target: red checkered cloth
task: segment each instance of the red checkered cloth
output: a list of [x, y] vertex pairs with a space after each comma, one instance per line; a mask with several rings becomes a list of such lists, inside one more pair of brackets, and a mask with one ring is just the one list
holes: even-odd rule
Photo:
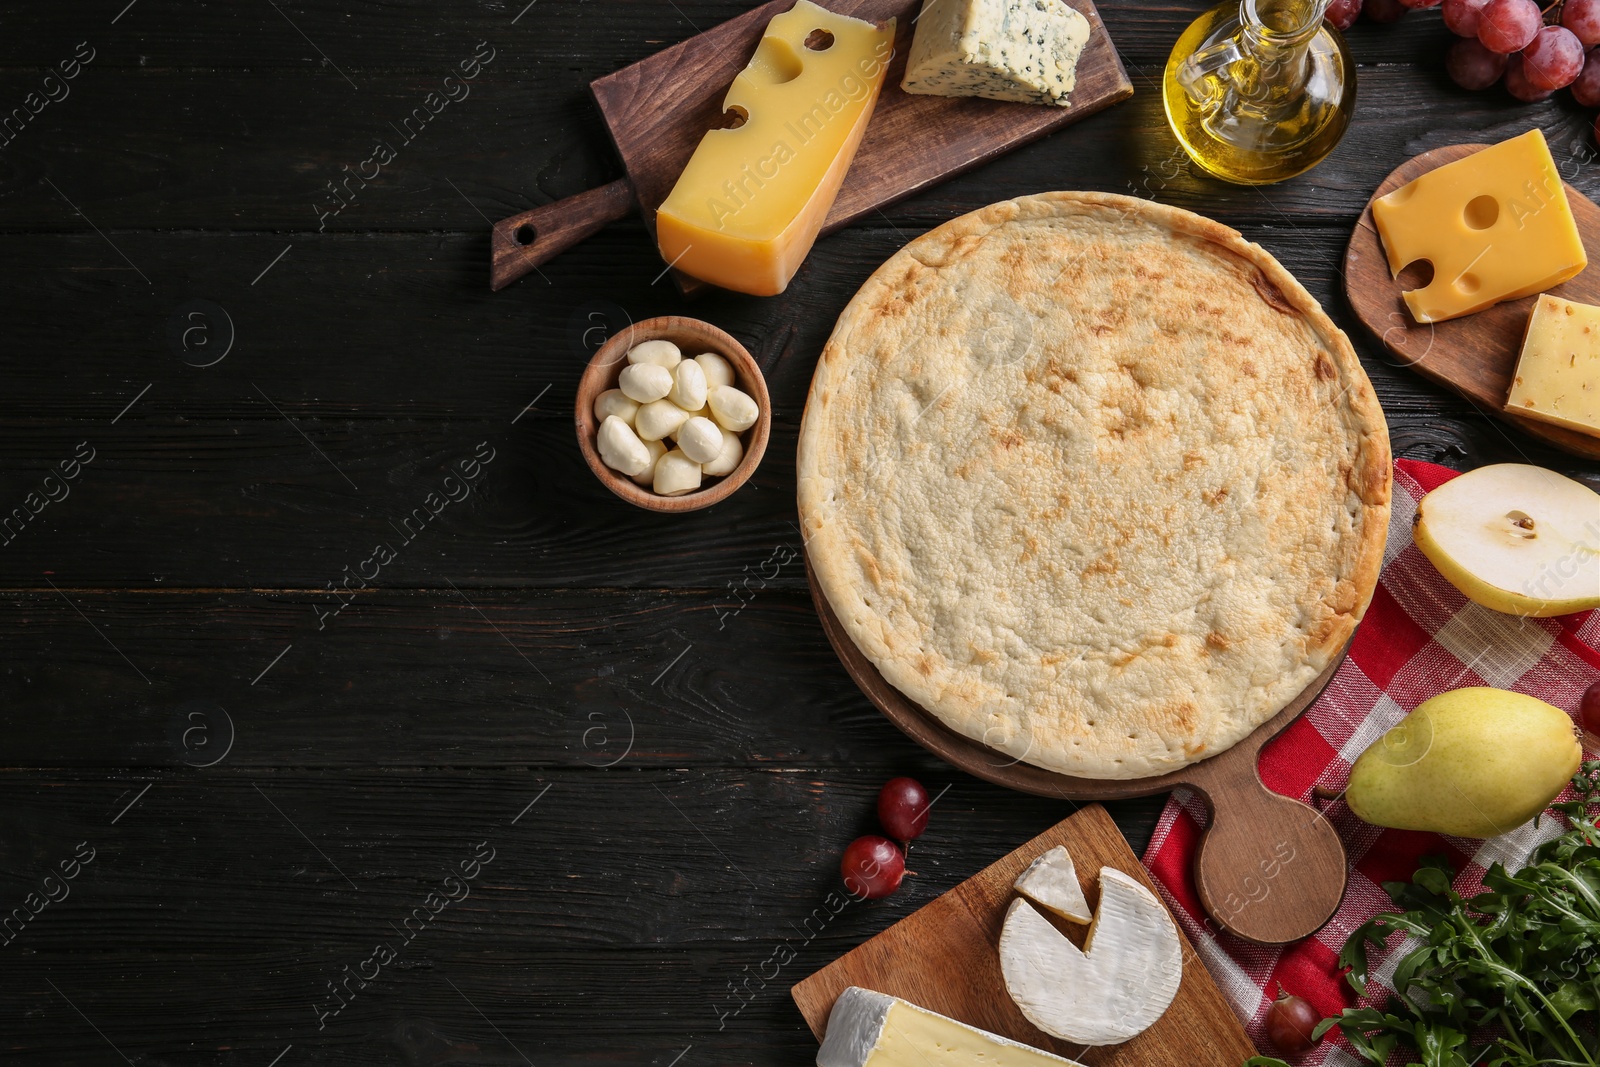
[[[1310, 803], [1314, 786], [1342, 792], [1352, 762], [1369, 745], [1425, 699], [1452, 688], [1487, 685], [1529, 694], [1575, 714], [1583, 691], [1600, 676], [1600, 610], [1551, 619], [1523, 619], [1495, 612], [1470, 602], [1448, 583], [1413, 543], [1410, 532], [1417, 505], [1424, 494], [1458, 473], [1420, 461], [1398, 460], [1395, 466], [1393, 506], [1383, 569], [1375, 595], [1339, 672], [1316, 703], [1264, 751], [1260, 774], [1269, 788]], [[1341, 799], [1322, 806], [1347, 849], [1350, 866], [1348, 891], [1333, 919], [1314, 936], [1284, 948], [1262, 948], [1206, 927], [1191, 868], [1206, 815], [1194, 794], [1180, 789], [1169, 799], [1143, 860], [1202, 958], [1258, 1046], [1269, 1053], [1264, 1020], [1278, 985], [1309, 1000], [1324, 1017], [1357, 1003], [1336, 959], [1349, 934], [1377, 913], [1392, 908], [1383, 881], [1409, 881], [1420, 856], [1443, 853], [1460, 869], [1454, 887], [1466, 896], [1480, 890], [1485, 869], [1496, 860], [1515, 870], [1536, 846], [1561, 832], [1562, 821], [1546, 817], [1501, 837], [1483, 841], [1373, 827], [1355, 817]], [[1363, 1062], [1333, 1039], [1297, 1061], [1308, 1067], [1350, 1067]], [[1382, 1000], [1399, 953], [1390, 951], [1385, 966], [1375, 966], [1369, 998]]]

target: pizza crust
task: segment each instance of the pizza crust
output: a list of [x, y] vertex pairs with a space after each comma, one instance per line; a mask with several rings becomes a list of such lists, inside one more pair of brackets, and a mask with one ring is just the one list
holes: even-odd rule
[[1287, 705], [1346, 644], [1375, 587], [1387, 527], [1391, 472], [1387, 425], [1348, 339], [1271, 255], [1224, 226], [1185, 211], [1129, 197], [1094, 193], [1051, 193], [1002, 202], [952, 221], [911, 242], [876, 271], [842, 314], [815, 370], [798, 444], [799, 509], [815, 579], [853, 641], [895, 687], [955, 731], [1028, 763], [1078, 777], [1122, 779], [1164, 774], [1228, 748]]

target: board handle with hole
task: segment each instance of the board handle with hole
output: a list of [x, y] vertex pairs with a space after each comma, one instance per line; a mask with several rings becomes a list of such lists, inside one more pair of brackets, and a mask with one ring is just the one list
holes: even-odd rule
[[1343, 897], [1347, 881], [1347, 856], [1337, 832], [1321, 811], [1267, 787], [1259, 775], [1258, 759], [1266, 738], [1254, 734], [1235, 747], [1189, 769], [1191, 786], [1199, 792], [1211, 816], [1193, 867], [1196, 889], [1211, 924], [1245, 940], [1264, 945], [1285, 944], [1311, 935], [1333, 916]]
[[635, 188], [625, 176], [603, 186], [504, 219], [494, 224], [491, 239], [491, 289], [497, 292], [579, 242], [593, 235], [610, 222], [624, 218], [637, 209]]

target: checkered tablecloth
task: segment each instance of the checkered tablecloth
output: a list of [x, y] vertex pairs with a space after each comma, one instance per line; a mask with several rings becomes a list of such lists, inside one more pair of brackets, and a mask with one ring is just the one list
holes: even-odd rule
[[[1334, 680], [1310, 709], [1264, 751], [1260, 772], [1269, 788], [1310, 803], [1314, 786], [1343, 791], [1351, 764], [1364, 749], [1425, 699], [1454, 688], [1489, 685], [1529, 694], [1575, 714], [1583, 691], [1600, 676], [1600, 610], [1551, 619], [1520, 619], [1472, 604], [1442, 577], [1412, 541], [1410, 531], [1419, 499], [1458, 472], [1419, 461], [1396, 462], [1392, 514], [1383, 569], [1373, 601]], [[1192, 877], [1192, 863], [1206, 815], [1196, 796], [1181, 789], [1170, 798], [1143, 859], [1203, 960], [1263, 1052], [1273, 1053], [1264, 1033], [1266, 1012], [1279, 986], [1308, 999], [1325, 1017], [1357, 1002], [1336, 963], [1348, 934], [1391, 903], [1381, 883], [1409, 880], [1420, 856], [1443, 853], [1460, 869], [1454, 888], [1468, 896], [1480, 889], [1484, 869], [1496, 860], [1515, 870], [1537, 844], [1559, 833], [1560, 823], [1548, 817], [1498, 838], [1482, 841], [1373, 827], [1356, 818], [1341, 799], [1321, 805], [1346, 846], [1350, 865], [1348, 892], [1333, 919], [1317, 935], [1285, 948], [1261, 948], [1207, 928]], [[1332, 1038], [1297, 1062], [1311, 1067], [1350, 1067], [1361, 1062]], [[1382, 1000], [1398, 953], [1391, 953], [1386, 966], [1376, 966], [1368, 997]]]

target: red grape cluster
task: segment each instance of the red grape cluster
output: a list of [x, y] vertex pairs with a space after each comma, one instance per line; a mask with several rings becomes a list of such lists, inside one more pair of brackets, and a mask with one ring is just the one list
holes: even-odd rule
[[875, 900], [892, 894], [899, 886], [905, 874], [905, 858], [901, 848], [925, 832], [932, 803], [925, 788], [914, 779], [899, 777], [890, 780], [880, 790], [877, 807], [880, 822], [894, 840], [876, 835], [868, 835], [856, 839], [847, 846], [841, 859], [841, 875], [848, 891], [858, 898]]
[[1376, 23], [1394, 22], [1409, 10], [1439, 6], [1445, 25], [1460, 38], [1448, 49], [1446, 65], [1450, 77], [1463, 88], [1479, 91], [1502, 81], [1513, 98], [1532, 103], [1548, 98], [1557, 90], [1570, 87], [1574, 99], [1583, 106], [1600, 108], [1600, 41], [1600, 0], [1559, 0], [1543, 10], [1537, 0], [1331, 0], [1324, 17], [1339, 30], [1346, 30], [1363, 14]]

